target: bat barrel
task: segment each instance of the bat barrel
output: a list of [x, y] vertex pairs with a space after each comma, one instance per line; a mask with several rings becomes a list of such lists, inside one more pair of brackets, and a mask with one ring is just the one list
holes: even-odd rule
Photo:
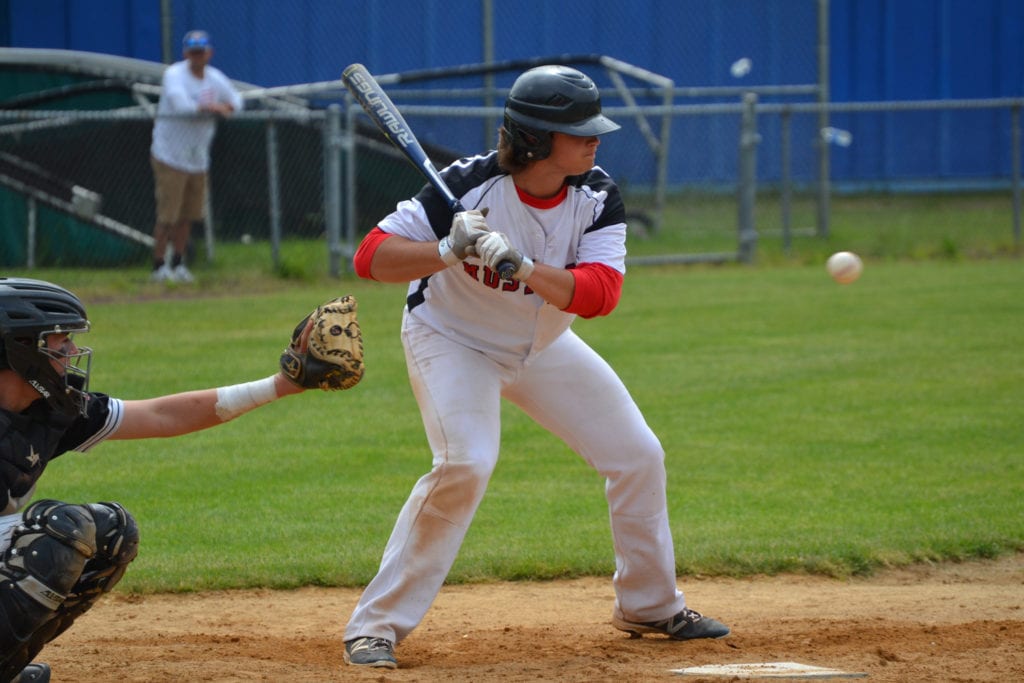
[[[380, 85], [362, 63], [353, 63], [344, 69], [341, 79], [351, 94], [357, 99], [364, 110], [378, 128], [388, 139], [443, 197], [451, 210], [457, 213], [465, 210], [447, 185], [426, 154], [415, 135], [401, 114]], [[511, 280], [516, 268], [513, 263], [505, 261], [498, 265], [497, 271], [502, 279]]]

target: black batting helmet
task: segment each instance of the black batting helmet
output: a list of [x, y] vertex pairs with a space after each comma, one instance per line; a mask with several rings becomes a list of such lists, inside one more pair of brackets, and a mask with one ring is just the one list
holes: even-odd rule
[[506, 101], [503, 127], [513, 147], [529, 160], [545, 159], [550, 153], [552, 131], [583, 137], [600, 135], [617, 130], [621, 127], [602, 114], [599, 91], [591, 79], [576, 69], [559, 65], [547, 65], [530, 69], [519, 76], [514, 83]]
[[[78, 352], [70, 355], [46, 347], [46, 337], [51, 334], [78, 333], [87, 332], [90, 327], [83, 304], [75, 295], [63, 288], [48, 282], [23, 278], [0, 278], [0, 369], [11, 369], [36, 389], [53, 408], [68, 415], [78, 413], [85, 414], [91, 356], [92, 351], [87, 347], [79, 347]], [[64, 368], [64, 373], [55, 370], [50, 360], [57, 360]]]

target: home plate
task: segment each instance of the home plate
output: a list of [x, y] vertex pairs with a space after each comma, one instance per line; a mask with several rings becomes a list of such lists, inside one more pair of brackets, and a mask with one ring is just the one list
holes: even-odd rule
[[867, 677], [866, 673], [847, 672], [835, 669], [807, 665], [794, 662], [768, 662], [764, 663], [745, 663], [714, 665], [707, 665], [669, 670], [673, 673], [688, 676], [717, 676], [738, 678], [811, 679], [846, 678], [858, 678]]

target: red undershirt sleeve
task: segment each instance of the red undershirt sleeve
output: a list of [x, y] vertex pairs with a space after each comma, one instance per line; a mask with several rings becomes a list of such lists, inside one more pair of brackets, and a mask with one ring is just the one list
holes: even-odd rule
[[374, 227], [362, 240], [353, 258], [353, 263], [356, 274], [360, 277], [366, 279], [373, 279], [371, 272], [371, 266], [374, 254], [382, 242], [393, 235], [383, 231], [378, 227]]
[[584, 318], [591, 318], [609, 314], [617, 305], [620, 298], [623, 280], [623, 275], [611, 267], [598, 263], [586, 263], [578, 265], [570, 270], [575, 279], [575, 290], [571, 302], [563, 311], [576, 314]]

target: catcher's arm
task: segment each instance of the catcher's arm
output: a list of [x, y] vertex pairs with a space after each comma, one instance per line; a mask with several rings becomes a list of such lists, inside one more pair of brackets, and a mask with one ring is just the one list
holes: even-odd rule
[[187, 391], [153, 398], [123, 401], [123, 415], [120, 426], [109, 438], [115, 440], [171, 437], [186, 434], [216, 426], [278, 398], [303, 391], [280, 371], [263, 379], [224, 387]]
[[[358, 382], [362, 375], [362, 344], [355, 318], [355, 299], [341, 306], [344, 297], [318, 307], [295, 328], [289, 346], [281, 358], [279, 371], [263, 379], [223, 387], [182, 392], [148, 399], [123, 401], [123, 415], [120, 426], [109, 438], [120, 440], [178, 436], [221, 424], [283, 396], [299, 393], [314, 386], [326, 389], [347, 388]], [[333, 355], [320, 351], [335, 325], [344, 324], [349, 332], [355, 332], [355, 340], [346, 335], [346, 342], [358, 355], [358, 363], [347, 362], [355, 370], [338, 371]], [[310, 349], [311, 338], [318, 340]], [[329, 360], [319, 360], [322, 354]]]

